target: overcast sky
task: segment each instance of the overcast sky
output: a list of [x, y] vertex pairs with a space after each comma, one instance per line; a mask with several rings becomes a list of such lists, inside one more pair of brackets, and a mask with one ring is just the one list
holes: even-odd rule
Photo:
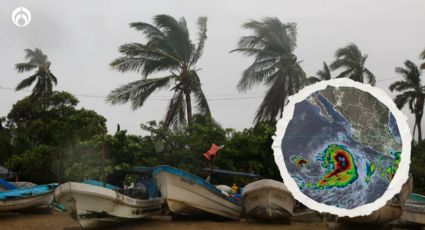
[[[352, 42], [356, 43], [364, 54], [368, 54], [367, 66], [376, 76], [378, 81], [377, 86], [383, 88], [393, 97], [387, 86], [396, 79], [380, 81], [380, 80], [397, 77], [394, 71], [395, 66], [401, 66], [407, 58], [419, 64], [419, 53], [425, 49], [425, 0], [396, 1], [384, 0], [295, 0], [291, 1], [277, 0], [177, 0], [173, 1], [121, 0], [110, 1], [102, 0], [70, 0], [66, 1], [48, 0], [1, 0], [0, 5], [0, 58], [0, 87], [13, 88], [28, 74], [17, 74], [13, 64], [24, 61], [23, 49], [39, 47], [47, 54], [52, 64], [51, 69], [58, 79], [56, 90], [64, 90], [77, 95], [81, 107], [94, 110], [108, 119], [108, 132], [114, 132], [117, 124], [135, 134], [142, 134], [138, 124], [146, 121], [163, 119], [170, 94], [167, 90], [155, 93], [142, 108], [132, 112], [129, 104], [114, 106], [108, 104], [102, 97], [117, 86], [141, 78], [137, 73], [120, 73], [111, 69], [108, 64], [119, 55], [118, 48], [123, 43], [145, 41], [142, 33], [129, 28], [128, 23], [138, 21], [151, 23], [154, 15], [167, 14], [177, 17], [185, 17], [193, 40], [195, 40], [196, 21], [199, 16], [208, 16], [208, 38], [203, 56], [198, 63], [203, 89], [208, 99], [214, 118], [225, 127], [235, 128], [240, 130], [251, 126], [255, 112], [262, 99], [264, 88], [258, 87], [244, 94], [239, 93], [235, 87], [244, 69], [250, 64], [252, 60], [239, 54], [228, 54], [235, 47], [239, 38], [249, 32], [241, 29], [241, 24], [250, 19], [261, 19], [266, 16], [278, 17], [284, 22], [296, 22], [298, 30], [298, 46], [295, 52], [299, 60], [303, 60], [302, 66], [308, 75], [314, 75], [322, 66], [323, 61], [333, 62], [335, 50]], [[0, 89], [0, 116], [6, 116], [15, 102], [30, 93]], [[32, 12], [32, 21], [27, 27], [19, 28], [11, 22], [11, 13], [17, 6], [24, 6]], [[413, 124], [413, 117], [409, 115], [409, 123]], [[409, 110], [403, 110], [407, 115]]]

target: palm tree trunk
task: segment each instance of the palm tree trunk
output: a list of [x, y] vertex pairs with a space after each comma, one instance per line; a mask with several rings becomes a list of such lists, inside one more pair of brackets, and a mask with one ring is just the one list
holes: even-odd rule
[[187, 120], [189, 126], [192, 122], [192, 112], [191, 99], [190, 92], [186, 91], [185, 90], [185, 95], [187, 111]]
[[418, 114], [416, 119], [417, 121], [418, 137], [418, 142], [422, 140], [421, 124], [422, 114]]
[[415, 115], [415, 119], [414, 128], [412, 134], [413, 139], [414, 137], [416, 132], [417, 122], [416, 116]]
[[46, 133], [46, 85], [44, 79], [42, 80], [44, 81], [43, 84], [44, 84], [43, 91], [43, 96], [42, 94], [43, 98], [42, 107], [43, 112], [42, 117], [42, 130], [43, 136], [45, 139]]

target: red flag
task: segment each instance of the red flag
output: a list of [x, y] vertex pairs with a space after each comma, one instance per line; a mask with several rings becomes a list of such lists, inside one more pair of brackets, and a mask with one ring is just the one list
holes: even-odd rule
[[218, 150], [222, 149], [223, 146], [218, 146], [214, 143], [212, 143], [210, 149], [206, 152], [203, 154], [207, 160], [213, 160], [218, 151]]

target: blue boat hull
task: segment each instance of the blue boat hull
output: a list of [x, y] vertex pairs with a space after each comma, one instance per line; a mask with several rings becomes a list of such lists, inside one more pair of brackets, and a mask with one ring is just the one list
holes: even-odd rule
[[49, 191], [37, 194], [27, 195], [29, 196], [24, 196], [8, 197], [8, 199], [0, 200], [0, 212], [13, 211], [21, 210], [26, 209], [37, 207], [49, 206], [50, 204], [53, 200], [54, 196], [54, 190], [49, 190]]

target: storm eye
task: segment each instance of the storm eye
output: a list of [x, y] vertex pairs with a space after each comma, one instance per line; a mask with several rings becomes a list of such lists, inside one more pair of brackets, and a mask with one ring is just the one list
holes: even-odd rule
[[345, 169], [347, 167], [348, 163], [346, 157], [341, 154], [338, 154], [336, 157], [337, 163], [338, 161], [341, 167], [341, 169]]

